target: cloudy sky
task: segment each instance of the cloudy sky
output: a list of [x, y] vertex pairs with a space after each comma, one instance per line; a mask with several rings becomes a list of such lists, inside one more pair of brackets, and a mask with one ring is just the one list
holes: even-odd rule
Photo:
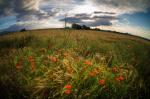
[[66, 19], [69, 25], [72, 23], [77, 23], [81, 25], [85, 25], [102, 29], [109, 30], [117, 31], [125, 33], [127, 32], [132, 34], [135, 35], [141, 36], [150, 39], [150, 0], [0, 0], [0, 31], [10, 31], [19, 30], [23, 28], [30, 29], [54, 28], [60, 28], [64, 27], [64, 18], [65, 14], [68, 15]]

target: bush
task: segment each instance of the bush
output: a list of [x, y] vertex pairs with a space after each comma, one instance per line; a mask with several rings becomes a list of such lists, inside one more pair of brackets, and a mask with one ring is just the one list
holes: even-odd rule
[[75, 29], [82, 29], [82, 27], [80, 25], [76, 24], [72, 24], [72, 28]]

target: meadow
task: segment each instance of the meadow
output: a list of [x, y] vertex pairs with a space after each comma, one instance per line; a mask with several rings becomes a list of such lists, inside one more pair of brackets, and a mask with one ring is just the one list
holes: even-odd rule
[[36, 30], [20, 32], [11, 33], [6, 35], [0, 36], [0, 98], [3, 99], [149, 99], [150, 95], [150, 41], [140, 38], [128, 35], [119, 34], [111, 32], [98, 31], [86, 30], [75, 30], [53, 29], [48, 29], [46, 30]]

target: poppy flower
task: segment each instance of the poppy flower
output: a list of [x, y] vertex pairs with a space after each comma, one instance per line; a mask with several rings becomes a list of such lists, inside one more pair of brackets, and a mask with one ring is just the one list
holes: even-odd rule
[[52, 62], [57, 62], [57, 58], [53, 57], [51, 59]]
[[16, 69], [19, 69], [17, 70], [21, 69], [21, 68], [23, 61], [21, 58], [17, 63], [16, 65]]
[[115, 74], [118, 70], [116, 67], [113, 67], [112, 70]]
[[98, 74], [99, 73], [97, 69], [94, 69], [93, 71], [89, 73], [89, 76], [93, 77], [94, 76]]
[[55, 62], [53, 63], [57, 62], [57, 58], [52, 56], [48, 56], [48, 59], [50, 59], [50, 61]]
[[71, 94], [71, 90], [65, 90], [64, 93], [68, 95]]
[[32, 70], [35, 70], [36, 67], [34, 61], [32, 64], [31, 62], [31, 66]]
[[34, 56], [29, 56], [28, 59], [29, 62], [35, 62], [34, 58], [32, 57]]
[[87, 60], [83, 62], [85, 63], [84, 64], [88, 65], [92, 65], [92, 62], [88, 60]]
[[104, 84], [105, 86], [105, 81], [106, 80], [103, 79], [99, 80], [99, 84], [103, 86]]
[[123, 81], [124, 79], [125, 78], [121, 75], [117, 77], [115, 77], [116, 82], [117, 81]]
[[124, 77], [120, 75], [119, 77], [120, 81], [123, 81], [124, 79]]
[[16, 68], [18, 71], [21, 67], [21, 64], [19, 63], [16, 64]]
[[119, 77], [117, 77], [113, 78], [117, 81], [120, 81]]
[[90, 72], [89, 75], [91, 77], [95, 76], [96, 74], [94, 72]]
[[73, 87], [70, 85], [65, 85], [64, 88], [67, 89], [71, 89]]

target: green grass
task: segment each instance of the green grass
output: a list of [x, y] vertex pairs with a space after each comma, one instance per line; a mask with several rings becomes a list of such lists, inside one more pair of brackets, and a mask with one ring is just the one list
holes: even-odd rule
[[[69, 99], [133, 99], [145, 99], [149, 97], [150, 87], [149, 83], [150, 81], [149, 74], [150, 76], [150, 42], [139, 38], [126, 35], [117, 34], [105, 32], [90, 31], [64, 30], [38, 30], [36, 31], [31, 31], [16, 33], [5, 35], [0, 37], [0, 97], [3, 99]], [[71, 88], [66, 88], [66, 85], [71, 86]]]

